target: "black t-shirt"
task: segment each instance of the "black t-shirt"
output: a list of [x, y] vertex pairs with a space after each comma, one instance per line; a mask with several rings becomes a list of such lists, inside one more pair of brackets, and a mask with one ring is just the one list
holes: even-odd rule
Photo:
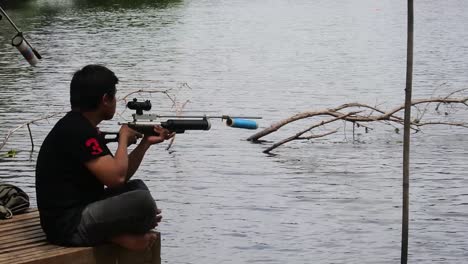
[[36, 167], [36, 184], [37, 202], [40, 213], [41, 224], [49, 240], [58, 244], [67, 244], [66, 240], [74, 233], [81, 219], [81, 213], [85, 206], [92, 202], [99, 200], [105, 186], [84, 166], [85, 162], [103, 156], [111, 154], [98, 130], [79, 112], [68, 112], [54, 127], [43, 142], [38, 157]]

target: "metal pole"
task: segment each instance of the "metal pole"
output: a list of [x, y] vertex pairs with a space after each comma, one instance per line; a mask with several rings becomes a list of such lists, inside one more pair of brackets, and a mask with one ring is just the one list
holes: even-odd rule
[[21, 32], [19, 29], [14, 23], [11, 19], [3, 9], [0, 5], [0, 11], [7, 19], [14, 28], [18, 33], [22, 33]]
[[408, 0], [407, 35], [407, 54], [406, 77], [405, 100], [404, 127], [403, 157], [403, 195], [402, 218], [402, 229], [401, 252], [401, 264], [407, 264], [408, 256], [409, 211], [409, 178], [410, 156], [410, 136], [411, 114], [412, 81], [413, 69], [413, 56], [414, 14], [414, 9], [413, 0]]
[[25, 42], [32, 50], [35, 55], [38, 59], [41, 59], [42, 57], [32, 46], [28, 41], [23, 35], [23, 32], [19, 31], [21, 30], [19, 29], [8, 15], [0, 5], [0, 11], [7, 19], [12, 26], [22, 38]]

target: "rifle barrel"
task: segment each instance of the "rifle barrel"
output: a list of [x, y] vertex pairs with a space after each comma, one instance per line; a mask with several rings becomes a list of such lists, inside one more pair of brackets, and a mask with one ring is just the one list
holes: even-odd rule
[[244, 119], [262, 119], [262, 117], [252, 116], [236, 116], [224, 115], [218, 116], [198, 115], [188, 115], [180, 116], [166, 115], [148, 114], [144, 114], [142, 115], [134, 115], [134, 119], [147, 120], [154, 120], [162, 118], [178, 118], [182, 119], [191, 118], [196, 118], [217, 119], [237, 119], [235, 118]]

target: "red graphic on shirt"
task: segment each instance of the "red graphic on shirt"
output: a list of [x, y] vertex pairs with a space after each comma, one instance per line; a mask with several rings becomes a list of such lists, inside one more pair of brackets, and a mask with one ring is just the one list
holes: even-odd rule
[[86, 146], [91, 148], [92, 152], [90, 153], [93, 155], [97, 155], [103, 152], [103, 151], [98, 142], [96, 138], [91, 138], [87, 140], [85, 144], [86, 144]]

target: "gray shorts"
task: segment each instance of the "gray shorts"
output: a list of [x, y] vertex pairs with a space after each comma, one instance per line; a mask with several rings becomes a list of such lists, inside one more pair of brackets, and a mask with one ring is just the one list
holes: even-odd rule
[[103, 199], [92, 203], [85, 207], [82, 213], [82, 217], [76, 232], [72, 235], [70, 243], [74, 246], [94, 246], [108, 242], [113, 237], [124, 234], [143, 234], [154, 228], [156, 220], [156, 214], [157, 206], [150, 192], [142, 180], [131, 180], [121, 187], [113, 189], [107, 188]]

